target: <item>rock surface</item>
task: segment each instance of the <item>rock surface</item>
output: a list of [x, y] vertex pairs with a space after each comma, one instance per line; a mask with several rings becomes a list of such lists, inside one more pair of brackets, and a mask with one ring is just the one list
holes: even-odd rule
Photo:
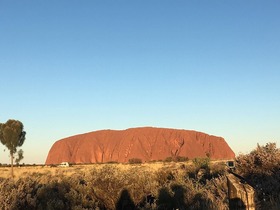
[[211, 159], [231, 159], [235, 157], [234, 153], [223, 138], [210, 135], [200, 132], [188, 130], [169, 129], [165, 128], [141, 127], [143, 128], [133, 128], [125, 130], [103, 130], [77, 135], [66, 138], [55, 142], [50, 150], [45, 164], [58, 164], [62, 162], [81, 163], [98, 163], [114, 161], [124, 163], [133, 158], [138, 158], [143, 161], [162, 160], [166, 159], [168, 157], [177, 157], [175, 156], [187, 157], [190, 159], [197, 157], [204, 157], [208, 154]]

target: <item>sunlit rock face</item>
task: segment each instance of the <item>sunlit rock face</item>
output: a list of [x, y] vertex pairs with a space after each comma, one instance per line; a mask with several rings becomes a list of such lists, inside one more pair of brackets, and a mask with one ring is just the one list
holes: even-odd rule
[[102, 130], [73, 136], [56, 141], [51, 148], [46, 159], [46, 164], [57, 164], [62, 162], [79, 163], [92, 163], [117, 162], [124, 163], [133, 158], [141, 159], [143, 162], [157, 160], [164, 160], [168, 157], [174, 157], [178, 156], [191, 158], [211, 156], [209, 157], [214, 160], [225, 159], [231, 159], [235, 157], [234, 153], [223, 138], [206, 134], [205, 133], [189, 130], [183, 130], [163, 128], [145, 127], [139, 128], [132, 128], [125, 130]]

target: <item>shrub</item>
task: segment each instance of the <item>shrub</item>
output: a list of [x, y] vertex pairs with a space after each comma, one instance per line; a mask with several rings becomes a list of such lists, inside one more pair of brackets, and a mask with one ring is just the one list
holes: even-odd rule
[[189, 160], [188, 157], [178, 156], [176, 156], [175, 159], [176, 162], [184, 162]]
[[209, 169], [210, 159], [211, 158], [207, 157], [205, 158], [197, 158], [193, 159], [192, 163], [193, 161], [193, 163], [197, 168], [198, 169]]
[[164, 161], [165, 162], [172, 162], [173, 160], [173, 158], [171, 157], [166, 157]]
[[280, 149], [276, 147], [276, 143], [268, 143], [264, 146], [257, 145], [257, 148], [252, 151], [248, 154], [244, 155], [244, 154], [239, 155], [236, 159], [236, 172], [241, 175], [255, 188], [257, 195], [257, 199], [259, 203], [261, 209], [277, 209], [280, 205], [280, 201], [279, 197], [280, 191]]
[[131, 164], [141, 164], [142, 162], [142, 160], [138, 158], [131, 158], [133, 159], [129, 159], [128, 162]]
[[164, 162], [173, 162], [171, 161], [178, 162], [184, 162], [189, 160], [188, 157], [179, 156], [175, 156], [173, 157], [169, 157], [165, 158]]
[[118, 162], [116, 161], [109, 161], [104, 164], [118, 164]]
[[218, 176], [225, 175], [227, 172], [227, 168], [225, 163], [213, 163], [215, 164], [211, 164], [210, 167], [210, 172], [212, 177], [215, 178], [220, 177]]
[[121, 168], [114, 164], [103, 164], [96, 168], [92, 168], [86, 171], [74, 170], [70, 177], [61, 172], [51, 173], [40, 173], [26, 174], [17, 181], [9, 179], [0, 178], [0, 209], [77, 209], [119, 209], [117, 208], [150, 209], [227, 209], [228, 204], [225, 187], [226, 181], [225, 175], [215, 178], [210, 178], [203, 183], [189, 177], [186, 173], [188, 166], [182, 169], [174, 167], [174, 163], [169, 165], [165, 164], [163, 168], [154, 171], [146, 170], [141, 167], [136, 166], [125, 168]]

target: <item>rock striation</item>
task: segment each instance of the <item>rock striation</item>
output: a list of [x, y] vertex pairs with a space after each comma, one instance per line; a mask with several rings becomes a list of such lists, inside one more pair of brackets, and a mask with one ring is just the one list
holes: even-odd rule
[[175, 156], [187, 157], [190, 159], [197, 157], [205, 157], [209, 154], [211, 159], [231, 159], [235, 157], [234, 153], [223, 138], [206, 134], [205, 133], [189, 130], [183, 130], [162, 128], [146, 127], [139, 128], [132, 128], [125, 130], [102, 130], [73, 136], [56, 141], [51, 148], [46, 159], [46, 164], [58, 164], [62, 162], [81, 163], [92, 163], [117, 162], [124, 163], [133, 158], [138, 158], [143, 161], [163, 160], [169, 157], [177, 157]]

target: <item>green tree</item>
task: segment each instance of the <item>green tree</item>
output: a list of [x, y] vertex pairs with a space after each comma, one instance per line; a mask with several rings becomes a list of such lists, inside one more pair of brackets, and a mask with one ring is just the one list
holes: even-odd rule
[[22, 123], [19, 121], [10, 119], [5, 123], [1, 124], [0, 122], [0, 140], [3, 145], [7, 147], [7, 148], [10, 152], [11, 164], [11, 173], [12, 177], [14, 176], [13, 171], [13, 165], [14, 155], [17, 151], [17, 147], [18, 147], [22, 146], [25, 140], [26, 131], [23, 131], [24, 127]]
[[23, 154], [23, 150], [21, 148], [17, 153], [17, 158], [15, 160], [16, 164], [19, 165], [19, 162], [24, 158]]

